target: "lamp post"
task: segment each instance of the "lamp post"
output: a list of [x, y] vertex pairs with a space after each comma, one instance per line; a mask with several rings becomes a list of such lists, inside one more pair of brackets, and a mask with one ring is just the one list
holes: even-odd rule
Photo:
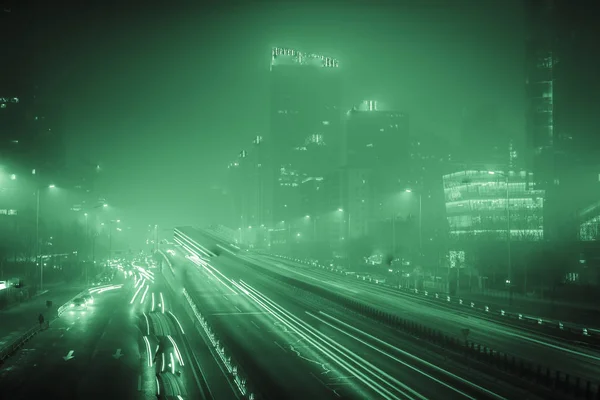
[[508, 278], [506, 283], [509, 285], [509, 304], [512, 304], [512, 297], [513, 293], [512, 286], [513, 288], [512, 279], [512, 267], [511, 244], [511, 236], [510, 213], [510, 207], [509, 184], [509, 174], [499, 173], [492, 171], [487, 171], [491, 175], [499, 175], [504, 176], [506, 185], [506, 208], [507, 230], [507, 251], [508, 265], [507, 263], [508, 271]]
[[[418, 238], [419, 242], [419, 257], [423, 256], [422, 255], [422, 194], [421, 192], [417, 192], [419, 201], [419, 218], [418, 222], [419, 228], [419, 234]], [[404, 190], [408, 193], [414, 192], [410, 189], [409, 189]]]
[[[40, 291], [44, 290], [43, 289], [43, 266], [41, 252], [39, 229], [40, 215], [40, 197], [41, 187], [38, 186], [36, 193], [36, 255], [35, 260], [39, 263], [40, 271]], [[53, 183], [47, 187], [51, 189], [55, 188], [55, 186]]]

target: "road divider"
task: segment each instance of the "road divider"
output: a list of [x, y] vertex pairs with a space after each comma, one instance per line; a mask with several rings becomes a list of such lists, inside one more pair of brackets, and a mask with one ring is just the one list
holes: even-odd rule
[[186, 289], [183, 289], [183, 293], [186, 300], [186, 304], [191, 312], [193, 318], [196, 326], [201, 328], [204, 336], [207, 338], [218, 358], [227, 371], [228, 377], [236, 386], [243, 397], [249, 400], [255, 400], [258, 398], [250, 388], [245, 374], [242, 372], [241, 368], [232, 358], [209, 325], [206, 319], [200, 312], [194, 301]]

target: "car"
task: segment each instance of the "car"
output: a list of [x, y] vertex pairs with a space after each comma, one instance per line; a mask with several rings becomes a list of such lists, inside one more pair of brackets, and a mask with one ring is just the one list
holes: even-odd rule
[[82, 297], [85, 301], [87, 305], [95, 304], [94, 303], [94, 299], [92, 295], [90, 294], [85, 294], [87, 295], [83, 295]]
[[73, 300], [70, 305], [70, 310], [87, 310], [87, 305], [86, 301], [82, 297], [78, 297]]

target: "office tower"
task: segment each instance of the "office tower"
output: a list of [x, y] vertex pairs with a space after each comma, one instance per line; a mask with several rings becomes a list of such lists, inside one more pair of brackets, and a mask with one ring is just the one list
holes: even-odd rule
[[340, 165], [342, 131], [340, 110], [341, 96], [341, 78], [338, 61], [332, 58], [285, 48], [273, 48], [271, 56], [270, 85], [270, 130], [264, 141], [268, 149], [268, 163], [263, 164], [266, 169], [265, 173], [264, 210], [263, 220], [271, 226], [284, 220], [290, 223], [302, 217], [302, 203], [299, 188], [304, 180], [322, 177]]

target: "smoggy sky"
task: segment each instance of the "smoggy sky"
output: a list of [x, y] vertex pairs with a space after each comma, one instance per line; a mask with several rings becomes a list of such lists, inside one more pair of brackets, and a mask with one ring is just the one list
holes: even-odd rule
[[267, 131], [270, 46], [282, 45], [339, 57], [346, 83], [344, 98], [346, 108], [368, 97], [410, 114], [412, 132], [458, 137], [462, 109], [488, 105], [499, 108], [502, 129], [519, 137], [524, 133], [523, 18], [518, 1], [347, 1], [265, 2], [237, 2], [226, 5], [189, 7], [186, 2], [152, 0], [138, 8], [111, 1], [84, 12], [77, 4], [46, 10], [34, 28], [39, 41], [36, 62], [44, 66], [41, 81], [44, 93], [58, 98], [67, 107], [66, 131], [71, 157], [99, 160], [103, 167], [103, 185], [110, 201], [121, 206], [133, 221], [166, 225], [207, 223], [226, 210], [216, 203], [210, 187], [223, 182], [227, 165], [256, 135]]

